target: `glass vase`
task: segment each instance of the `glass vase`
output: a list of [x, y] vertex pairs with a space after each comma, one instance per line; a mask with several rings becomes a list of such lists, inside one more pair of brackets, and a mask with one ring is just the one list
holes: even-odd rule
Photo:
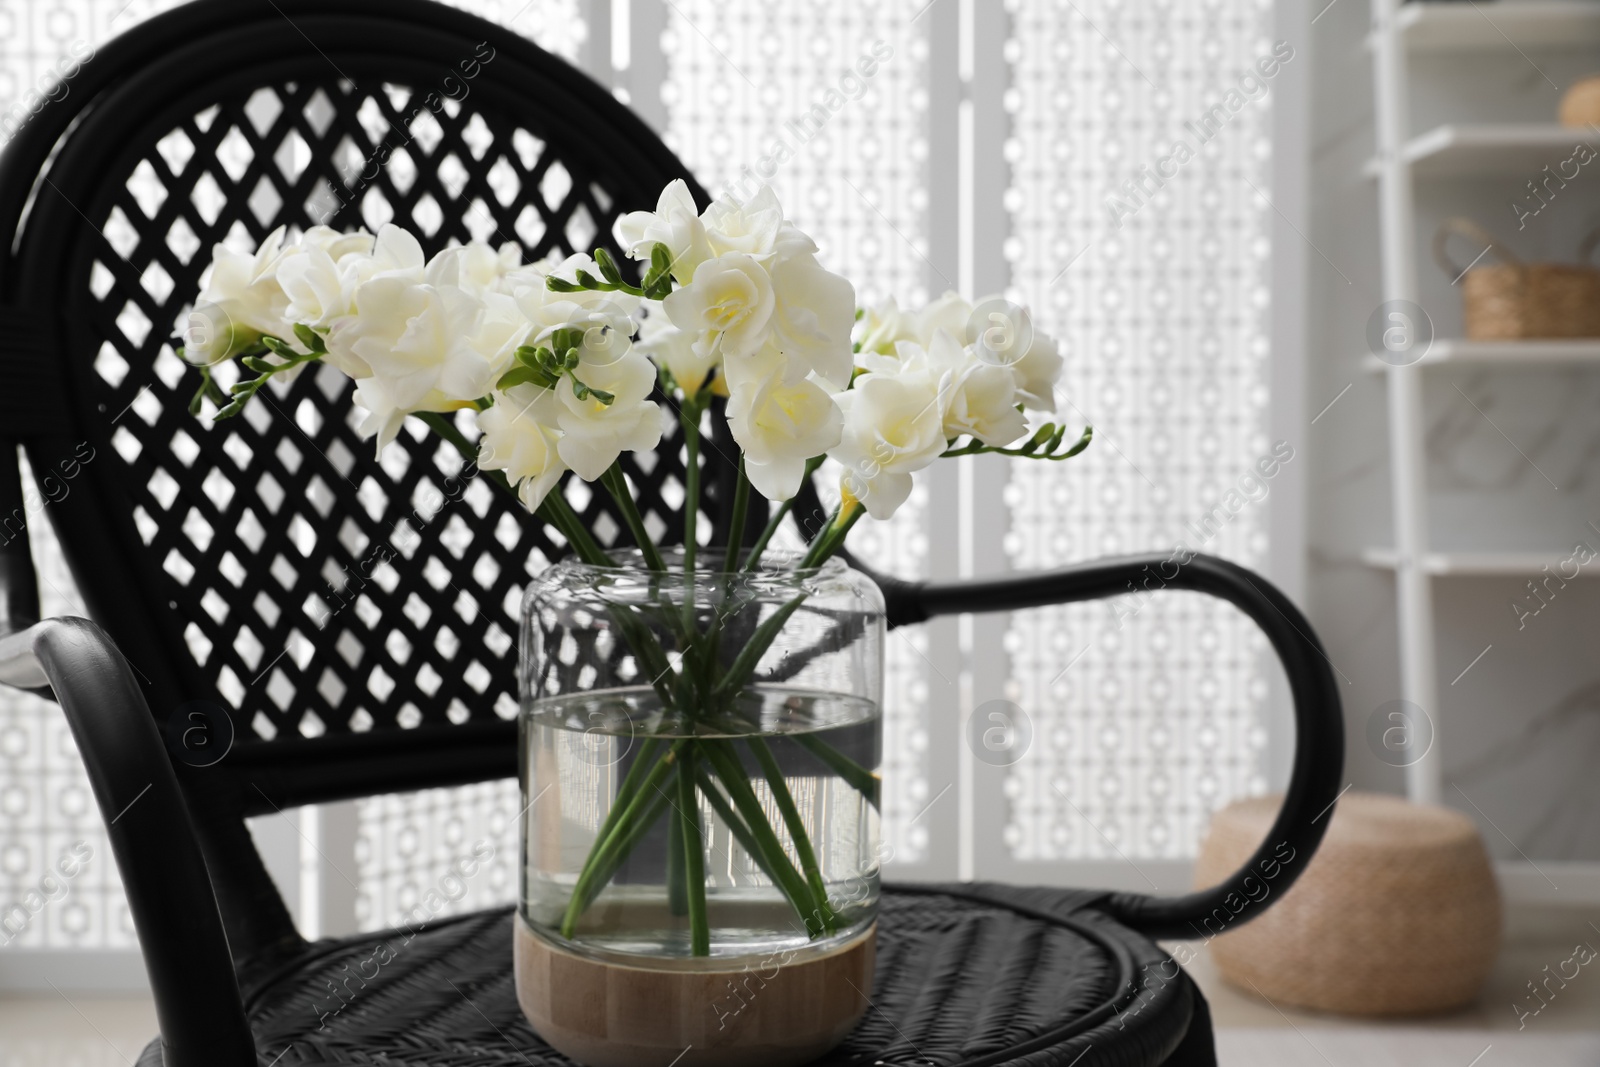
[[802, 1063], [842, 1040], [867, 1006], [879, 890], [879, 781], [884, 614], [878, 586], [838, 560], [797, 571], [798, 558], [769, 553], [754, 570], [725, 568], [721, 553], [701, 551], [690, 568], [679, 550], [652, 569], [638, 553], [618, 554], [615, 568], [564, 561], [535, 578], [525, 596], [521, 640], [522, 875], [517, 940], [519, 994], [532, 1023], [552, 1045], [585, 1064], [640, 1063], [693, 1046], [682, 1063]]

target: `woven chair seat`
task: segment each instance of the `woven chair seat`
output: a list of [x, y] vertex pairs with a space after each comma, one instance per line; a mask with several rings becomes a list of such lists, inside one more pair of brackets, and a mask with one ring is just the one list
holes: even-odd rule
[[[872, 1005], [856, 1031], [817, 1067], [1008, 1064], [1047, 1067], [1211, 1063], [1209, 1021], [1203, 1002], [1169, 957], [1150, 941], [1081, 906], [1094, 896], [1076, 891], [1025, 889], [979, 884], [959, 887], [894, 887], [884, 891]], [[517, 1067], [568, 1067], [573, 1062], [546, 1046], [529, 1027], [518, 1005], [512, 974], [512, 910], [509, 906], [442, 921], [409, 935], [388, 931], [310, 945], [292, 959], [246, 966], [241, 978], [262, 1064]], [[352, 974], [372, 975], [374, 954], [387, 941], [394, 955], [364, 986]], [[160, 1067], [159, 1041], [146, 1048], [138, 1067]], [[354, 990], [341, 1002], [334, 988]]]

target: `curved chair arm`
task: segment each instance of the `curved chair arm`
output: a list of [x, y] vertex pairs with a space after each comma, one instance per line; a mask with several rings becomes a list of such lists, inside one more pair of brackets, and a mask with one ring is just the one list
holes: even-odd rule
[[1133, 591], [1170, 589], [1200, 591], [1230, 602], [1250, 617], [1269, 639], [1287, 674], [1295, 712], [1296, 748], [1286, 798], [1270, 833], [1244, 866], [1217, 886], [1171, 899], [1135, 893], [1113, 893], [1106, 899], [1107, 910], [1121, 922], [1152, 937], [1184, 939], [1207, 938], [1260, 913], [1269, 897], [1285, 890], [1302, 873], [1321, 840], [1340, 789], [1344, 740], [1342, 707], [1331, 665], [1306, 618], [1280, 590], [1247, 569], [1212, 556], [1196, 555], [1183, 564], [1161, 554], [1092, 562], [1055, 571], [956, 583], [882, 582], [892, 624], [912, 623], [943, 614], [1005, 611], [1111, 597]]
[[253, 1067], [257, 1062], [219, 912], [179, 784], [153, 718], [124, 658], [101, 628], [82, 617], [47, 620], [0, 639], [0, 683], [30, 690], [49, 685], [64, 711], [85, 764], [123, 882], [156, 1003], [166, 1067]]

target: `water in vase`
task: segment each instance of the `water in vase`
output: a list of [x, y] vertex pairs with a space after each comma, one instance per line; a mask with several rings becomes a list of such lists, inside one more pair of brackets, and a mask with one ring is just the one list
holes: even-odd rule
[[[523, 815], [523, 916], [532, 927], [579, 952], [604, 957], [692, 958], [676, 773], [687, 765], [703, 839], [703, 874], [712, 959], [785, 952], [787, 960], [827, 950], [863, 931], [875, 915], [878, 894], [879, 820], [876, 773], [879, 765], [879, 707], [860, 697], [756, 684], [713, 721], [667, 707], [650, 686], [583, 692], [529, 701], [522, 715], [522, 770], [528, 806]], [[596, 865], [597, 842], [611, 842], [602, 862]], [[809, 849], [796, 848], [795, 819]], [[772, 786], [776, 774], [788, 797]]]

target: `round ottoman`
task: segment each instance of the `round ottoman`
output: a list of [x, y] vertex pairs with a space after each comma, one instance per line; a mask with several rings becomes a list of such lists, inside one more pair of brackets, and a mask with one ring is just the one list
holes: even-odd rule
[[[1444, 1011], [1474, 999], [1495, 960], [1501, 927], [1500, 897], [1493, 872], [1473, 821], [1447, 808], [1414, 804], [1393, 796], [1351, 792], [1338, 802], [1323, 842], [1297, 881], [1255, 918], [1209, 941], [1219, 972], [1236, 986], [1263, 994], [1273, 1001], [1324, 1011], [1364, 1015], [1405, 1015]], [[1283, 800], [1280, 795], [1241, 800], [1215, 814], [1195, 865], [1196, 886], [1211, 886], [1239, 867], [1267, 835]]]

